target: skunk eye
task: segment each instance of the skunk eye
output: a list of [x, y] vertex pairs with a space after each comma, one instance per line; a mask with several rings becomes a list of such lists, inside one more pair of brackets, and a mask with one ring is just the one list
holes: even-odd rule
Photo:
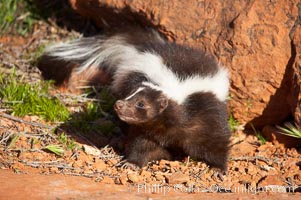
[[142, 102], [138, 102], [136, 105], [137, 108], [144, 108], [144, 103]]

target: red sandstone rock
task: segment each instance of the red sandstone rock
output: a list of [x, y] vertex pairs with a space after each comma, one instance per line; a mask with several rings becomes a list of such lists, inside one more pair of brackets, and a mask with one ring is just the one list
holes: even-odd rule
[[301, 25], [299, 24], [296, 29], [293, 39], [293, 52], [295, 61], [293, 65], [292, 66], [291, 91], [290, 89], [289, 101], [291, 109], [291, 111], [294, 116], [296, 125], [300, 128], [298, 129], [301, 130]]
[[189, 176], [181, 172], [176, 172], [171, 175], [166, 177], [169, 184], [180, 184], [188, 182], [190, 180]]
[[270, 1], [261, 1], [201, 0], [174, 1], [154, 0], [70, 0], [72, 7], [79, 13], [94, 20], [99, 27], [111, 29], [136, 23], [153, 26], [168, 37], [178, 42], [196, 46], [212, 53], [231, 71], [231, 99], [229, 103], [233, 116], [243, 123], [251, 123], [255, 126], [260, 127], [269, 124], [275, 124], [283, 122], [291, 115], [295, 117], [296, 123], [300, 124], [300, 48], [300, 22], [298, 22], [298, 0]]
[[277, 185], [279, 186], [284, 185], [285, 181], [285, 180], [278, 175], [270, 175], [266, 176], [261, 182], [260, 180], [259, 186], [262, 187], [272, 185]]

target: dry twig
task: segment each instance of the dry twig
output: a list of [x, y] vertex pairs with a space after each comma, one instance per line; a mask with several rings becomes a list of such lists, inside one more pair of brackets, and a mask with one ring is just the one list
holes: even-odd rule
[[258, 161], [256, 160], [262, 161], [270, 165], [270, 164], [274, 162], [275, 161], [268, 158], [259, 156], [243, 156], [241, 157], [233, 157], [229, 158], [229, 161], [248, 161], [246, 162], [253, 161]]
[[46, 168], [50, 168], [54, 167], [62, 169], [76, 170], [80, 170], [79, 168], [75, 168], [68, 165], [60, 162], [61, 161], [56, 161], [40, 162], [32, 162], [21, 160], [18, 161], [22, 163], [25, 165], [37, 168], [42, 167]]
[[32, 126], [44, 128], [51, 129], [53, 129], [57, 127], [51, 126], [49, 126], [44, 124], [33, 122], [26, 121], [22, 119], [3, 113], [0, 113], [0, 117], [3, 117], [17, 122], [30, 125]]

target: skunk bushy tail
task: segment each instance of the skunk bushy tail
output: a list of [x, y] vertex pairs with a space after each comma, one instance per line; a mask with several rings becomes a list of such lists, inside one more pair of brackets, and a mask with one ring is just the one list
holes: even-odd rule
[[[39, 59], [38, 68], [42, 71], [42, 76], [46, 79], [54, 79], [57, 85], [63, 85], [69, 88], [75, 86], [79, 86], [87, 84], [107, 82], [108, 79], [119, 79], [113, 76], [125, 76], [127, 72], [135, 70], [143, 73], [143, 64], [137, 63], [138, 62], [144, 62], [145, 60], [139, 51], [151, 46], [157, 46], [165, 43], [164, 39], [156, 32], [152, 30], [146, 31], [137, 28], [137, 30], [124, 33], [105, 35], [90, 37], [84, 37], [64, 43], [60, 43], [47, 48]], [[119, 67], [118, 74], [116, 72]], [[63, 84], [68, 83], [68, 85]]]

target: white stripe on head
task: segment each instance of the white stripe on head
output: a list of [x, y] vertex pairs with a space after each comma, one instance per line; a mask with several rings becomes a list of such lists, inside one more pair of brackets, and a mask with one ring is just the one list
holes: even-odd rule
[[152, 89], [159, 91], [163, 91], [159, 86], [154, 84], [150, 82], [142, 82], [142, 86], [143, 85]]
[[137, 94], [146, 88], [144, 87], [139, 87], [136, 91], [129, 96], [124, 99], [127, 100], [128, 100], [132, 98]]

